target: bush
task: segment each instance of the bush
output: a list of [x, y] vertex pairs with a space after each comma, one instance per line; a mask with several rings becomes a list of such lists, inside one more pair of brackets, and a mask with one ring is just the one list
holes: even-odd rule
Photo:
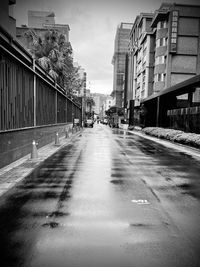
[[188, 145], [193, 147], [200, 148], [200, 134], [190, 133], [186, 133], [182, 131], [178, 130], [162, 128], [158, 127], [147, 127], [142, 130], [145, 134], [149, 135], [163, 139], [165, 139], [182, 144]]

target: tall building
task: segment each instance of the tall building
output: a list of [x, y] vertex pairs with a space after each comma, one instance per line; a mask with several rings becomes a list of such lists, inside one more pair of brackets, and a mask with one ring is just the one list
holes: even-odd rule
[[121, 23], [118, 27], [116, 32], [114, 49], [114, 53], [112, 61], [113, 67], [114, 68], [113, 73], [113, 90], [112, 95], [115, 99], [115, 104], [118, 108], [123, 106], [123, 99], [124, 81], [125, 69], [126, 53], [128, 52], [128, 48], [129, 38], [130, 31], [133, 25], [132, 23]]
[[107, 96], [106, 100], [105, 101], [105, 111], [106, 111], [115, 104], [113, 102], [113, 97], [111, 96]]
[[102, 109], [103, 105], [105, 102], [108, 96], [104, 94], [96, 93], [92, 93], [91, 95], [93, 99], [95, 104], [94, 109], [95, 114], [99, 115]]
[[153, 74], [154, 68], [153, 70], [154, 62], [154, 42], [153, 31], [151, 28], [151, 24], [153, 17], [153, 13], [141, 13], [140, 16], [137, 16], [130, 34], [129, 53], [129, 57], [128, 90], [129, 100], [133, 99], [134, 96], [135, 102], [135, 107], [140, 106], [141, 99], [145, 98], [151, 94], [153, 90]]

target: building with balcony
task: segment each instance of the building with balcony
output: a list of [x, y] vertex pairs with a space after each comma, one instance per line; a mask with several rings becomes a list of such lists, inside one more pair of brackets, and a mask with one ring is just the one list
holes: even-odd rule
[[140, 106], [140, 100], [148, 96], [152, 93], [153, 74], [154, 58], [154, 41], [153, 32], [151, 28], [151, 22], [153, 17], [153, 13], [141, 13], [136, 19], [133, 27], [130, 34], [129, 53], [129, 72], [128, 91], [132, 93], [129, 93], [129, 98], [134, 97], [135, 101], [135, 106]]
[[[152, 99], [152, 103], [154, 96], [163, 92], [176, 85], [194, 77], [200, 73], [200, 51], [199, 47], [200, 39], [200, 6], [196, 6], [180, 4], [174, 4], [164, 3], [153, 13], [148, 14], [142, 13], [136, 19], [130, 34], [129, 51], [128, 78], [128, 93], [129, 101], [133, 103], [134, 108], [129, 110], [129, 117], [132, 122], [136, 123], [140, 123], [141, 116], [141, 104], [145, 102], [148, 106], [148, 99]], [[174, 99], [169, 101], [172, 104], [167, 107], [170, 109], [174, 107], [183, 107], [189, 104], [199, 103], [199, 88], [195, 88], [193, 91], [185, 94], [185, 88], [183, 94], [179, 93]], [[153, 104], [150, 109], [157, 105]], [[155, 111], [155, 116], [159, 113]], [[131, 117], [135, 118], [132, 121]]]
[[[151, 23], [153, 18], [153, 13], [142, 13], [138, 16], [137, 16], [134, 23], [130, 33], [129, 49], [128, 64], [128, 76], [127, 89], [128, 117], [133, 120], [133, 116], [135, 121], [139, 121], [139, 116], [140, 106], [141, 100], [147, 97], [152, 94], [153, 89], [154, 67], [154, 38], [153, 31], [151, 27]], [[134, 99], [134, 110], [130, 108], [132, 99]]]
[[155, 60], [154, 77], [153, 92], [155, 93], [191, 78], [200, 73], [200, 52], [199, 48], [200, 38], [200, 6], [185, 5], [179, 4], [162, 4], [160, 8], [155, 11], [151, 26], [154, 31], [155, 39]]

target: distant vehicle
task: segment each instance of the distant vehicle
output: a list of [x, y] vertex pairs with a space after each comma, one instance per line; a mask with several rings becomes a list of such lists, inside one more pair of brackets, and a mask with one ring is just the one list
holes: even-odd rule
[[85, 127], [92, 127], [93, 128], [94, 121], [91, 119], [87, 119], [84, 124]]
[[109, 122], [110, 123], [108, 123], [111, 128], [119, 128], [120, 116], [119, 116], [116, 114], [112, 114], [112, 117], [110, 117]]

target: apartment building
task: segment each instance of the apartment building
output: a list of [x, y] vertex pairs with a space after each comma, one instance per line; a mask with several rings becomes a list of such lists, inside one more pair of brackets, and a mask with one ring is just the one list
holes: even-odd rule
[[112, 59], [113, 69], [113, 88], [112, 95], [115, 99], [115, 105], [118, 107], [122, 107], [124, 102], [123, 98], [125, 71], [126, 53], [128, 52], [128, 48], [129, 38], [130, 31], [133, 25], [132, 23], [121, 23], [118, 27], [116, 32], [114, 50], [114, 54]]
[[200, 73], [200, 23], [200, 6], [185, 5], [179, 4], [162, 4], [160, 8], [155, 11], [151, 26], [153, 28], [155, 37], [155, 60], [154, 77], [153, 92], [155, 93], [191, 78]]
[[[199, 74], [200, 70], [200, 6], [195, 6], [189, 5], [164, 3], [153, 13], [142, 13], [136, 18], [130, 33], [129, 50], [128, 81], [128, 94], [129, 102], [134, 100], [134, 111], [129, 115], [129, 119], [132, 116], [136, 122], [140, 120], [141, 104], [144, 100], [157, 94], [168, 88], [185, 81]], [[199, 102], [200, 91], [197, 87], [192, 97], [194, 102]], [[177, 96], [175, 101], [183, 100], [181, 103], [188, 102], [188, 93], [181, 96]]]
[[141, 13], [140, 16], [137, 16], [130, 34], [129, 53], [129, 61], [128, 90], [129, 100], [135, 98], [135, 106], [140, 106], [141, 99], [145, 98], [151, 94], [153, 90], [153, 77], [154, 55], [154, 42], [153, 31], [151, 28], [151, 24], [153, 17], [153, 13]]

